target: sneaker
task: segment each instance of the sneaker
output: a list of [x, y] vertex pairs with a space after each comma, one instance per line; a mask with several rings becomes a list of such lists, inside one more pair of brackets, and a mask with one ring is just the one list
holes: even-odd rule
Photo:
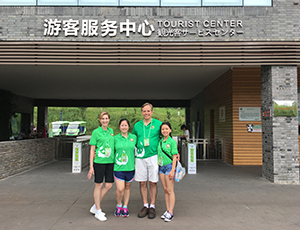
[[97, 210], [96, 209], [95, 205], [93, 205], [90, 209], [90, 213], [91, 213], [95, 215]]
[[[90, 213], [94, 214], [95, 215], [97, 210], [95, 205], [93, 205], [90, 209]], [[106, 215], [103, 211], [102, 213], [105, 215]]]
[[155, 208], [149, 208], [148, 218], [150, 219], [154, 219], [156, 217], [156, 213]]
[[161, 215], [161, 219], [165, 219], [166, 217], [166, 213], [167, 215], [168, 211], [166, 211]]
[[96, 211], [95, 218], [101, 221], [106, 221], [107, 219], [105, 215], [106, 214], [100, 211], [98, 211], [97, 213]]
[[118, 217], [122, 216], [122, 211], [123, 211], [122, 207], [118, 207], [117, 205], [115, 212], [114, 211], [114, 216]]
[[97, 209], [96, 211], [96, 206], [94, 204], [90, 209], [90, 213], [94, 214], [95, 216]]
[[165, 216], [164, 222], [165, 220], [165, 222], [169, 222], [173, 220], [174, 218], [173, 214], [172, 216], [168, 211]]
[[148, 215], [149, 211], [149, 209], [148, 208], [144, 206], [138, 214], [139, 219], [140, 218], [143, 218]]
[[122, 217], [129, 217], [129, 213], [127, 208], [123, 208], [123, 212]]

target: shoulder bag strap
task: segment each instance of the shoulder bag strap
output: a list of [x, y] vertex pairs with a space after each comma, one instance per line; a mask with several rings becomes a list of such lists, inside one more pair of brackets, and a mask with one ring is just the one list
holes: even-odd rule
[[163, 150], [162, 146], [162, 142], [160, 142], [160, 147], [163, 153], [166, 155], [173, 161], [173, 158]]

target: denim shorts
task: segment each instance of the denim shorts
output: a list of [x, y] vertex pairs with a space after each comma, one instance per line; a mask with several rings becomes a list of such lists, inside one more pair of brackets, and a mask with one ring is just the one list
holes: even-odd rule
[[159, 174], [164, 174], [169, 175], [169, 174], [172, 169], [172, 163], [169, 164], [164, 166], [159, 166]]

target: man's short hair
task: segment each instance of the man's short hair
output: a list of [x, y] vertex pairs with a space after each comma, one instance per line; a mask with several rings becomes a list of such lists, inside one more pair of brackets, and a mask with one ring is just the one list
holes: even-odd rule
[[141, 106], [141, 111], [145, 106], [149, 105], [151, 107], [151, 111], [153, 111], [153, 105], [150, 103], [147, 102], [145, 103]]

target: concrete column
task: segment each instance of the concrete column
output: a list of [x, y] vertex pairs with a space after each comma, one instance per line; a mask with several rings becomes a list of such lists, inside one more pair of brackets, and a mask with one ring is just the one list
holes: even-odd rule
[[0, 141], [8, 141], [11, 134], [10, 120], [10, 116], [13, 115], [12, 110], [13, 105], [12, 104], [12, 95], [10, 92], [6, 91], [0, 90]]
[[273, 102], [274, 100], [283, 101], [297, 101], [297, 66], [261, 66], [262, 86], [262, 112], [270, 111], [270, 117], [263, 116], [262, 121], [262, 133], [263, 155], [263, 166], [262, 170], [263, 177], [275, 183], [290, 184], [299, 183], [299, 155], [298, 132], [298, 116], [278, 116], [274, 117], [274, 109]]
[[38, 107], [37, 116], [37, 128], [38, 132], [41, 132], [43, 126], [47, 126], [48, 120], [48, 107]]
[[25, 132], [32, 131], [31, 124], [31, 114], [27, 113], [22, 113], [21, 116], [21, 131], [24, 130]]

